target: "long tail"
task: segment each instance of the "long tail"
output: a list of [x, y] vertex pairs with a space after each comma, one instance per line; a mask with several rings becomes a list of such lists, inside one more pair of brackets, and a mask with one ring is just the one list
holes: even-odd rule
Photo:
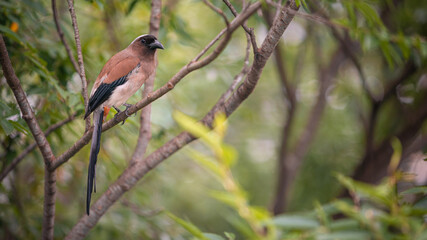
[[92, 141], [90, 153], [90, 159], [88, 172], [87, 189], [87, 193], [86, 212], [88, 216], [89, 214], [90, 205], [91, 199], [91, 195], [93, 191], [96, 192], [95, 173], [95, 166], [97, 161], [97, 157], [100, 149], [100, 144], [102, 125], [103, 119], [103, 115], [104, 111], [103, 108], [101, 108], [94, 111], [94, 129], [92, 137]]

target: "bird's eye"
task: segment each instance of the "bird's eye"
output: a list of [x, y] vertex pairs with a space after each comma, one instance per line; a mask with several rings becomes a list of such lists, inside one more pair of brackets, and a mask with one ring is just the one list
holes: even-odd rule
[[147, 41], [143, 38], [142, 37], [141, 42], [145, 44], [146, 42]]

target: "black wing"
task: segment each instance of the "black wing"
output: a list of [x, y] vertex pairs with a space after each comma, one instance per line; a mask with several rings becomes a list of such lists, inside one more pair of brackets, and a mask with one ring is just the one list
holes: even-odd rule
[[125, 75], [126, 76], [121, 77], [117, 80], [109, 84], [102, 83], [96, 90], [89, 100], [88, 107], [85, 114], [84, 118], [86, 119], [92, 112], [109, 98], [117, 87], [127, 82], [129, 74]]

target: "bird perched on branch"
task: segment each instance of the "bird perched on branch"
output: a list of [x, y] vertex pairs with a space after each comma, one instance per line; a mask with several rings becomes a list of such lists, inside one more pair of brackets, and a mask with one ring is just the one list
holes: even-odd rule
[[132, 106], [125, 103], [145, 82], [154, 72], [156, 65], [155, 54], [157, 49], [164, 49], [163, 45], [152, 35], [141, 35], [131, 42], [127, 48], [114, 55], [105, 65], [102, 69], [95, 82], [92, 89], [91, 94], [84, 118], [86, 118], [94, 111], [94, 127], [91, 146], [87, 185], [87, 194], [86, 211], [89, 216], [89, 211], [92, 191], [96, 192], [95, 175], [95, 167], [100, 147], [100, 139], [103, 119], [108, 113], [112, 106], [119, 112], [118, 106], [126, 105], [126, 116], [128, 108]]

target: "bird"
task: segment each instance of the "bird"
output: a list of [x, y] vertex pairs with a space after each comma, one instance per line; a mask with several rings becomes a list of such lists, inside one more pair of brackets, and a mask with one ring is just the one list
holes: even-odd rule
[[153, 73], [157, 66], [157, 62], [155, 56], [157, 49], [164, 49], [163, 45], [159, 42], [155, 36], [149, 34], [145, 34], [139, 36], [132, 41], [128, 47], [117, 53], [108, 60], [102, 69], [95, 82], [92, 88], [87, 108], [85, 112], [84, 120], [93, 112], [94, 131], [93, 130], [89, 161], [87, 185], [86, 208], [87, 215], [90, 215], [90, 205], [92, 192], [96, 192], [95, 173], [95, 167], [100, 147], [100, 140], [103, 121], [112, 106], [120, 113], [119, 106], [123, 105], [127, 106], [125, 112], [128, 117], [127, 109], [132, 105], [125, 103], [145, 82]]

